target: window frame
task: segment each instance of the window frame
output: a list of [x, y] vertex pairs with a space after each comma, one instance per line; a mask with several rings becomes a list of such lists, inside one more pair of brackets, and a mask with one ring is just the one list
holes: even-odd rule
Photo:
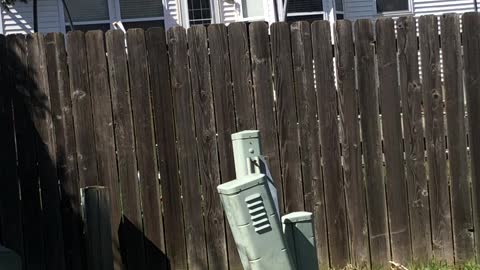
[[393, 16], [391, 17], [406, 15], [410, 15], [414, 13], [413, 10], [413, 0], [406, 0], [408, 3], [408, 10], [402, 10], [392, 11], [382, 12], [378, 11], [377, 6], [377, 0], [375, 0], [375, 8], [377, 15], [384, 16]]
[[[122, 19], [121, 15], [121, 11], [120, 0], [107, 0], [109, 18], [106, 20], [84, 21], [80, 22], [74, 22], [74, 25], [82, 25], [105, 24], [109, 24], [109, 27], [112, 31], [113, 27], [113, 23], [116, 21], [119, 21], [127, 23], [130, 22], [137, 22], [158, 21], [162, 21], [165, 25], [165, 13], [167, 12], [166, 8], [166, 0], [162, 0], [163, 12], [163, 16], [150, 17], [140, 18], [136, 18]], [[65, 33], [67, 28], [71, 24], [67, 21], [68, 17], [65, 13], [63, 5], [62, 0], [57, 0], [58, 4], [60, 13], [60, 25]]]
[[243, 10], [244, 8], [243, 1], [241, 0], [236, 0], [238, 1], [234, 1], [238, 4], [239, 8], [239, 17], [237, 20], [237, 21], [242, 22], [248, 22], [263, 21], [267, 21], [268, 15], [268, 0], [256, 0], [258, 1], [262, 1], [263, 15], [264, 16], [260, 16], [246, 17], [245, 18]]

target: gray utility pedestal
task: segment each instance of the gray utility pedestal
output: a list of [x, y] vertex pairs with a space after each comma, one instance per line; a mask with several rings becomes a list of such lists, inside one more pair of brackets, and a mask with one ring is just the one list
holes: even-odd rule
[[0, 269], [3, 270], [21, 270], [21, 261], [20, 256], [15, 253], [15, 252], [0, 245]]

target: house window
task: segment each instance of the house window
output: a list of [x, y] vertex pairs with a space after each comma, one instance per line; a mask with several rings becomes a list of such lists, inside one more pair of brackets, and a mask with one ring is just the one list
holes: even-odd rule
[[410, 9], [410, 0], [376, 0], [377, 12], [379, 13], [400, 12], [408, 12]]
[[263, 0], [242, 0], [241, 3], [241, 13], [244, 21], [250, 21], [263, 20], [265, 17], [263, 4]]
[[164, 26], [164, 9], [162, 0], [115, 0], [120, 2], [116, 5], [120, 8], [119, 16], [124, 26], [127, 30], [130, 28], [141, 28], [146, 29], [154, 27]]
[[[162, 0], [73, 0], [65, 0], [73, 22], [75, 30], [80, 30], [84, 31], [93, 30], [101, 30], [106, 31], [111, 29], [111, 24], [116, 21], [121, 21], [126, 29], [133, 28], [142, 28], [146, 29], [152, 27], [164, 26], [164, 10]], [[65, 12], [66, 31], [70, 31], [71, 27], [69, 21], [66, 11]]]
[[[108, 4], [108, 0], [84, 0], [80, 1], [76, 0], [65, 0], [66, 3], [76, 30], [82, 30], [84, 31], [101, 29], [105, 30], [110, 28], [110, 20]], [[71, 28], [69, 22], [68, 16], [65, 14], [66, 23], [66, 29], [68, 32]]]
[[287, 4], [287, 16], [286, 20], [287, 22], [303, 20], [307, 21], [322, 20], [324, 19], [324, 15], [323, 6], [322, 0], [289, 0]]
[[203, 24], [208, 24], [212, 23], [212, 14], [211, 9], [210, 0], [188, 0], [188, 7], [189, 23], [190, 25]]
[[336, 15], [336, 19], [339, 20], [343, 20], [344, 18], [344, 13], [343, 0], [337, 0], [335, 1]]

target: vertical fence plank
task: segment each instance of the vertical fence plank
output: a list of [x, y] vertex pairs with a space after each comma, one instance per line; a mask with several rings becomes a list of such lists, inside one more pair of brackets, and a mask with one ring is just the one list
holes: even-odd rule
[[302, 176], [304, 183], [304, 190], [305, 210], [314, 213], [315, 231], [317, 254], [321, 269], [328, 269], [329, 265], [327, 229], [325, 206], [324, 183], [323, 184], [320, 152], [319, 127], [317, 117], [317, 101], [314, 84], [312, 36], [309, 22], [299, 22], [291, 25], [292, 50], [293, 64], [299, 125], [300, 152], [302, 168]]
[[347, 221], [349, 231], [350, 251], [351, 262], [360, 268], [370, 266], [370, 259], [368, 237], [368, 226], [366, 213], [365, 196], [365, 187], [363, 178], [361, 149], [360, 144], [360, 130], [358, 118], [358, 99], [356, 90], [355, 69], [355, 61], [353, 40], [352, 25], [351, 21], [337, 21], [335, 29], [335, 46], [340, 119], [340, 135], [342, 147], [342, 154], [344, 161], [343, 166], [345, 186], [347, 211]]
[[387, 263], [390, 257], [390, 251], [384, 181], [382, 171], [382, 159], [378, 112], [378, 102], [377, 98], [374, 54], [375, 44], [372, 22], [368, 19], [362, 19], [355, 22], [355, 41], [356, 39], [357, 72], [359, 95], [359, 105], [361, 116], [361, 127], [363, 142], [363, 150], [365, 165], [367, 200], [367, 207], [369, 226], [369, 234], [371, 253], [372, 267], [376, 268]]
[[43, 229], [45, 245], [45, 260], [47, 269], [65, 269], [62, 226], [60, 212], [60, 198], [56, 166], [55, 149], [55, 139], [54, 132], [52, 128], [51, 108], [49, 94], [48, 76], [46, 67], [45, 50], [45, 45], [43, 35], [39, 34], [35, 34], [27, 36], [28, 64], [29, 70], [27, 86], [30, 91], [32, 116], [38, 137], [35, 139], [38, 162], [38, 176], [40, 181]]
[[443, 55], [444, 79], [447, 121], [448, 155], [449, 161], [452, 211], [453, 227], [453, 234], [455, 257], [455, 262], [463, 263], [471, 260], [475, 257], [474, 250], [473, 234], [472, 230], [473, 226], [468, 168], [467, 145], [464, 99], [463, 76], [463, 68], [460, 31], [460, 21], [458, 15], [450, 14], [443, 16], [441, 20], [441, 44]]
[[398, 84], [397, 58], [395, 37], [394, 22], [391, 18], [380, 19], [376, 22], [378, 74], [379, 82], [379, 100], [381, 109], [384, 144], [384, 149], [386, 168], [386, 187], [388, 204], [391, 240], [392, 258], [394, 261], [404, 264], [410, 262], [412, 256], [409, 219], [407, 191], [404, 166], [400, 98], [400, 90]]
[[399, 77], [402, 104], [405, 156], [406, 176], [408, 192], [413, 259], [417, 261], [426, 261], [430, 258], [432, 254], [429, 212], [428, 191], [425, 163], [424, 142], [424, 132], [422, 116], [422, 89], [419, 76], [418, 57], [418, 48], [416, 22], [414, 17], [402, 17], [397, 21], [398, 41]]
[[281, 167], [285, 193], [285, 212], [299, 211], [304, 209], [302, 178], [301, 173], [297, 126], [295, 95], [292, 64], [290, 38], [290, 31], [288, 23], [276, 23], [271, 26], [271, 36], [272, 56], [274, 79], [274, 83], [277, 96], [277, 113]]
[[150, 87], [152, 94], [155, 124], [159, 171], [160, 171], [164, 219], [165, 235], [166, 249], [168, 256], [170, 269], [186, 269], [185, 237], [183, 216], [182, 212], [180, 180], [177, 169], [178, 165], [176, 157], [177, 155], [175, 144], [175, 126], [173, 113], [172, 96], [170, 85], [169, 68], [165, 32], [162, 28], [151, 28], [146, 33], [146, 39], [148, 54], [148, 61], [150, 73]]
[[231, 64], [231, 70], [234, 96], [237, 130], [240, 131], [256, 128], [255, 121], [255, 115], [252, 90], [252, 80], [250, 60], [250, 55], [248, 43], [248, 35], [245, 23], [231, 23], [228, 27], [228, 34], [230, 58], [235, 60]]
[[478, 214], [480, 210], [480, 171], [480, 106], [477, 105], [480, 103], [480, 80], [478, 79], [480, 76], [480, 37], [477, 30], [480, 29], [480, 14], [476, 13], [466, 13], [463, 17], [464, 58], [465, 68], [465, 85], [467, 97], [467, 104], [471, 138], [470, 145], [471, 156], [473, 207], [474, 219], [476, 255], [478, 263], [480, 256], [480, 229], [480, 215]]
[[[25, 65], [15, 66], [22, 62], [18, 57], [20, 53], [17, 41], [21, 36], [10, 35], [9, 37], [0, 36], [0, 50], [2, 65], [2, 81], [6, 85], [0, 90], [1, 106], [1, 116], [3, 121], [1, 134], [2, 152], [1, 156], [2, 160], [2, 165], [0, 170], [2, 179], [2, 187], [0, 190], [0, 213], [2, 216], [2, 222], [1, 226], [2, 234], [2, 244], [16, 252], [20, 256], [24, 255], [23, 239], [22, 220], [23, 211], [19, 196], [20, 192], [18, 179], [23, 177], [17, 174], [17, 162], [15, 152], [17, 149], [15, 147], [15, 134], [17, 117], [13, 123], [13, 114], [18, 115], [12, 109], [12, 105], [18, 109], [17, 102], [21, 102], [19, 93], [16, 88], [15, 77], [21, 72], [26, 73]], [[22, 172], [20, 163], [19, 159], [19, 172]]]
[[112, 241], [110, 209], [111, 209], [108, 188], [101, 186], [95, 186], [93, 187], [87, 187], [82, 189], [82, 193], [84, 200], [85, 228], [85, 233], [87, 252], [87, 265], [89, 270], [114, 270], [114, 260], [112, 246]]
[[67, 269], [77, 270], [82, 269], [83, 262], [82, 253], [83, 249], [81, 244], [83, 240], [82, 231], [82, 222], [80, 214], [80, 193], [77, 165], [71, 98], [67, 62], [67, 57], [65, 49], [65, 40], [63, 35], [59, 33], [50, 33], [45, 36], [46, 50], [46, 60], [50, 92], [51, 112], [55, 133], [56, 155], [56, 163], [61, 193], [61, 213], [63, 222], [63, 234], [65, 254], [65, 261]]
[[111, 220], [112, 246], [114, 264], [114, 269], [121, 269], [122, 264], [119, 243], [118, 232], [121, 216], [120, 195], [120, 191], [118, 183], [118, 176], [115, 147], [113, 124], [112, 114], [111, 97], [107, 64], [105, 50], [105, 43], [103, 30], [89, 32], [85, 35], [88, 66], [89, 80], [92, 98], [92, 105], [94, 120], [95, 139], [96, 145], [98, 167], [99, 183], [107, 187], [108, 189], [111, 209], [110, 214]]
[[[230, 61], [228, 45], [227, 29], [225, 25], [218, 24], [208, 25], [208, 34], [210, 53], [211, 73], [217, 131], [217, 139], [221, 178], [222, 183], [235, 179], [235, 171], [232, 145], [231, 140], [231, 134], [235, 132], [235, 115], [233, 95], [232, 75], [230, 68]], [[229, 268], [232, 270], [237, 269], [243, 269], [233, 237], [228, 223], [226, 223], [227, 229], [227, 244]]]
[[98, 182], [98, 177], [93, 121], [92, 116], [91, 94], [88, 82], [88, 74], [85, 41], [84, 33], [80, 31], [72, 31], [67, 34], [67, 46], [68, 62], [70, 78], [70, 84], [74, 121], [77, 157], [80, 185], [82, 187], [89, 185], [96, 185]]
[[223, 211], [220, 200], [216, 188], [220, 183], [220, 178], [219, 163], [217, 150], [216, 132], [213, 102], [212, 84], [210, 76], [210, 64], [208, 60], [208, 52], [206, 26], [200, 25], [189, 27], [188, 33], [190, 73], [192, 88], [196, 132], [197, 136], [197, 146], [200, 176], [200, 180], [202, 184], [204, 193], [203, 196], [205, 203], [205, 223], [208, 263], [209, 269], [228, 269], [226, 249], [225, 232]]
[[422, 65], [422, 76], [425, 117], [426, 143], [427, 147], [429, 190], [430, 210], [432, 234], [433, 253], [435, 257], [441, 258], [449, 262], [453, 262], [453, 249], [451, 225], [450, 203], [447, 174], [445, 147], [445, 139], [443, 105], [443, 97], [441, 79], [440, 57], [438, 31], [437, 17], [433, 15], [422, 16], [419, 21], [420, 47]]
[[130, 29], [127, 33], [128, 57], [130, 85], [130, 92], [132, 107], [139, 180], [141, 193], [144, 234], [144, 241], [146, 260], [146, 267], [151, 269], [156, 268], [161, 269], [166, 263], [164, 255], [164, 238], [163, 221], [160, 204], [160, 194], [158, 182], [158, 172], [156, 164], [156, 157], [154, 131], [148, 72], [147, 56], [144, 31], [141, 29]]
[[137, 159], [136, 159], [134, 130], [133, 123], [127, 62], [127, 58], [125, 50], [125, 36], [123, 32], [119, 30], [117, 31], [110, 31], [106, 33], [106, 46], [108, 54], [108, 61], [110, 85], [111, 89], [112, 111], [113, 115], [118, 167], [118, 180], [120, 184], [122, 193], [122, 210], [123, 214], [121, 226], [119, 230], [114, 233], [119, 233], [119, 240], [123, 256], [122, 259], [127, 269], [145, 269], [145, 257], [143, 241], [143, 227], [141, 213], [139, 187], [137, 175]]
[[201, 188], [198, 176], [198, 161], [195, 146], [195, 128], [191, 90], [191, 83], [188, 71], [189, 68], [187, 56], [187, 40], [185, 29], [181, 27], [175, 27], [168, 30], [167, 38], [169, 48], [171, 80], [174, 103], [174, 109], [175, 115], [179, 168], [182, 184], [185, 227], [187, 248], [187, 256], [189, 268], [198, 269], [207, 269], [207, 256], [205, 246], [205, 230], [202, 210]]
[[345, 267], [349, 263], [348, 236], [346, 217], [344, 186], [341, 167], [337, 110], [337, 101], [333, 65], [333, 56], [330, 27], [330, 23], [326, 21], [317, 21], [312, 24], [313, 43], [315, 44], [313, 51], [313, 58], [315, 63], [316, 71], [315, 77], [317, 86], [319, 86], [317, 94], [317, 102], [320, 127], [320, 141], [322, 149], [323, 176], [325, 180], [326, 217], [328, 226], [328, 231], [330, 258], [332, 267], [339, 268]]
[[276, 124], [273, 92], [271, 60], [271, 55], [269, 43], [268, 26], [265, 22], [254, 22], [249, 25], [252, 69], [252, 73], [256, 113], [257, 126], [261, 134], [260, 138], [261, 140], [263, 154], [268, 162], [269, 168], [275, 183], [280, 211], [283, 214], [284, 206], [284, 195], [280, 165], [278, 138]]

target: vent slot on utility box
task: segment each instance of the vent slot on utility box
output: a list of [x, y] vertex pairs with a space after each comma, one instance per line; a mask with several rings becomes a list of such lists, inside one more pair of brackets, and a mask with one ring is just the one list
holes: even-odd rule
[[255, 232], [260, 233], [265, 232], [271, 229], [271, 227], [267, 213], [261, 195], [258, 193], [247, 197], [245, 200], [247, 204], [253, 225], [255, 229]]

